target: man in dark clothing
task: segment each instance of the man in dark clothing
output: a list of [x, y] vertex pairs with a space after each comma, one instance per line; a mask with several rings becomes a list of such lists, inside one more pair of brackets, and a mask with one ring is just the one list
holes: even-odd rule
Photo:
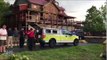
[[22, 48], [24, 47], [25, 38], [25, 34], [24, 29], [23, 27], [19, 33], [19, 47]]
[[14, 40], [14, 45], [17, 46], [19, 45], [19, 29], [18, 31], [17, 27], [15, 27], [13, 32], [14, 32], [13, 36]]
[[13, 32], [11, 28], [9, 28], [7, 32], [8, 32], [8, 37], [7, 44], [7, 48], [11, 47], [12, 49], [13, 45]]

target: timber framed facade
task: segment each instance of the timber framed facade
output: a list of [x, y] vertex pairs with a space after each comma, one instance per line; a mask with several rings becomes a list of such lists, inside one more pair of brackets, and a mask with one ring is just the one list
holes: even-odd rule
[[11, 26], [9, 27], [17, 27], [21, 28], [20, 27], [28, 25], [29, 22], [34, 23], [41, 27], [57, 28], [68, 29], [68, 30], [72, 30], [73, 26], [72, 25], [72, 21], [73, 21], [75, 17], [70, 16], [66, 15], [65, 10], [63, 7], [60, 7], [58, 2], [54, 0], [16, 0], [14, 4], [12, 5], [11, 10], [12, 10], [11, 14], [10, 14], [6, 17], [8, 18], [7, 21], [8, 23], [6, 24]]

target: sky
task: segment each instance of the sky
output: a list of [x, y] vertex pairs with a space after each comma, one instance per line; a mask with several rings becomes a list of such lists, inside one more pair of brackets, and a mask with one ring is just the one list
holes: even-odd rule
[[[92, 6], [96, 6], [98, 10], [102, 5], [105, 5], [103, 4], [107, 1], [105, 0], [57, 0], [55, 1], [59, 2], [59, 6], [61, 6], [65, 8], [65, 11], [67, 15], [71, 16], [76, 17], [75, 20], [76, 21], [85, 21], [85, 17], [87, 13], [87, 11], [86, 13], [87, 9], [91, 8]], [[14, 2], [14, 0], [4, 0], [10, 2], [12, 5]]]

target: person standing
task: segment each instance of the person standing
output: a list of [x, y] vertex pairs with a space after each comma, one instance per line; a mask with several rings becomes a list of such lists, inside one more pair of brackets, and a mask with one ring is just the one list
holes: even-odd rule
[[7, 35], [6, 24], [5, 26], [4, 24], [0, 30], [0, 50], [1, 54], [2, 52], [6, 52], [6, 45]]
[[27, 33], [28, 37], [28, 49], [32, 51], [35, 44], [35, 42], [33, 41], [35, 41], [34, 37], [35, 39], [35, 34], [33, 29], [31, 27], [30, 29]]
[[17, 28], [15, 26], [13, 35], [14, 39], [14, 45], [18, 46], [19, 44], [19, 32]]
[[[11, 28], [9, 28], [8, 31], [8, 37], [7, 44], [7, 48], [11, 47], [12, 49], [13, 45], [13, 32]], [[10, 45], [10, 46], [9, 47], [9, 45]]]
[[19, 47], [22, 48], [24, 47], [25, 37], [25, 33], [24, 28], [21, 28], [21, 31], [19, 33]]

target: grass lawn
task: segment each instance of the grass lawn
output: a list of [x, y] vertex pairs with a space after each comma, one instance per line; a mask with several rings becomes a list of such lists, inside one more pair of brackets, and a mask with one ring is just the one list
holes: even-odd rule
[[91, 44], [93, 45], [81, 46], [75, 46], [77, 47], [73, 46], [69, 47], [64, 47], [52, 49], [41, 50], [35, 51], [26, 51], [15, 53], [18, 55], [25, 55], [29, 57], [30, 59], [31, 60], [101, 60], [101, 58], [99, 56], [100, 54], [103, 50], [103, 45], [99, 44]]

